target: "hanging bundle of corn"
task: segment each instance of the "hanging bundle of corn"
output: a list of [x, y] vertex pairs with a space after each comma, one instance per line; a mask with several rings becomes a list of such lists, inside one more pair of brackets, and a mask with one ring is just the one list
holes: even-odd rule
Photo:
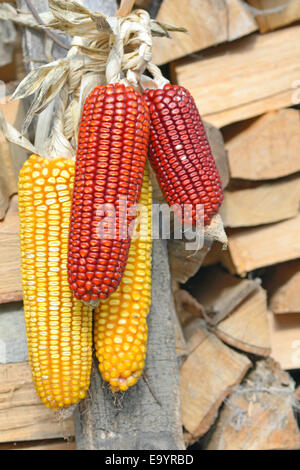
[[[75, 403], [84, 396], [89, 386], [92, 352], [92, 307], [96, 305], [94, 340], [101, 374], [114, 390], [125, 390], [136, 382], [143, 371], [146, 353], [147, 331], [146, 317], [149, 311], [151, 294], [151, 186], [148, 173], [144, 171], [150, 136], [150, 158], [168, 202], [203, 204], [206, 210], [205, 223], [213, 227], [222, 197], [220, 183], [201, 121], [192, 99], [185, 90], [168, 85], [164, 87], [167, 82], [151, 63], [152, 36], [169, 36], [169, 31], [185, 30], [156, 22], [143, 10], [132, 11], [133, 0], [123, 0], [115, 17], [108, 17], [68, 0], [49, 0], [50, 11], [41, 16], [45, 26], [73, 36], [72, 46], [65, 57], [32, 70], [19, 85], [13, 97], [19, 99], [36, 94], [24, 122], [24, 131], [29, 125], [34, 115], [44, 109], [43, 118], [38, 121], [34, 146], [4, 122], [0, 114], [0, 126], [9, 140], [22, 146], [34, 154], [25, 164], [20, 174], [19, 186], [24, 304], [30, 362], [37, 392], [46, 405], [55, 409]], [[139, 200], [147, 209], [147, 229], [131, 241], [127, 229], [136, 217], [130, 210]], [[115, 232], [109, 237], [99, 236], [99, 227], [105, 216], [102, 207], [110, 204], [116, 215]], [[39, 30], [42, 25], [10, 6], [5, 9], [9, 19]], [[51, 137], [49, 131], [54, 111], [55, 115]], [[154, 79], [143, 74], [147, 67]], [[122, 198], [126, 198], [126, 208], [119, 204]], [[48, 159], [36, 155], [46, 155]]]

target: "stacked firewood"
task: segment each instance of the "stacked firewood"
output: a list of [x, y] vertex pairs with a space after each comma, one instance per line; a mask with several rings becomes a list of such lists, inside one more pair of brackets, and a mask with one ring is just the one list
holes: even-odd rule
[[[300, 54], [296, 46], [300, 38], [300, 26], [291, 24], [300, 19], [300, 2], [271, 0], [246, 2], [226, 1], [227, 24], [221, 22], [224, 11], [218, 9], [217, 2], [189, 2], [164, 0], [157, 17], [167, 22], [180, 21], [191, 33], [186, 42], [178, 37], [177, 47], [159, 49], [155, 51], [158, 63], [171, 62], [171, 79], [190, 90], [210, 131], [209, 137], [221, 173], [225, 194], [221, 212], [228, 238], [228, 247], [225, 251], [220, 243], [205, 244], [201, 251], [192, 255], [184, 250], [184, 244], [177, 240], [169, 241], [169, 257], [178, 317], [177, 330], [177, 352], [181, 362], [181, 380], [182, 418], [187, 445], [195, 443], [205, 449], [300, 449], [300, 436], [296, 420], [297, 404], [294, 380], [283, 370], [289, 370], [296, 379], [300, 365], [300, 217], [299, 212], [300, 190], [300, 126], [298, 105], [300, 101]], [[222, 134], [225, 143], [216, 147], [216, 133]], [[183, 9], [195, 7], [194, 15], [183, 15]], [[208, 48], [225, 41], [220, 47]], [[217, 25], [218, 19], [225, 29]]]

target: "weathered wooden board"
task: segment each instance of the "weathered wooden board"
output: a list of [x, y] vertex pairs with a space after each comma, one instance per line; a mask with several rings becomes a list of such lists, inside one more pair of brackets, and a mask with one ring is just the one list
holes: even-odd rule
[[166, 252], [166, 243], [160, 240], [155, 240], [153, 254], [152, 289], [152, 303], [148, 320], [149, 333], [145, 375], [146, 381], [141, 379], [136, 386], [126, 392], [123, 396], [114, 396], [103, 384], [95, 365], [93, 369], [89, 397], [81, 402], [75, 418], [77, 449], [118, 449], [122, 450], [153, 449], [184, 449], [180, 415], [180, 397], [178, 383], [178, 368], [175, 348], [173, 310], [173, 303], [171, 298], [170, 277]]
[[270, 268], [264, 278], [264, 285], [268, 291], [269, 297], [269, 307], [272, 312], [278, 314], [283, 314], [296, 312], [300, 314], [300, 260], [295, 260], [277, 265]]
[[245, 352], [261, 356], [269, 356], [271, 351], [271, 345], [267, 312], [266, 293], [263, 289], [259, 287], [252, 293], [224, 320], [215, 327], [214, 331], [217, 336], [226, 343], [233, 347]]
[[272, 357], [277, 361], [278, 361], [283, 369], [300, 369], [300, 314], [296, 314], [276, 315], [269, 311], [268, 319], [269, 317], [270, 330], [272, 353]]
[[213, 334], [205, 330], [202, 320], [196, 320], [186, 327], [185, 331], [188, 344], [189, 356], [181, 368], [180, 373], [181, 398], [182, 402], [182, 421], [185, 428], [191, 435], [194, 441], [206, 433], [216, 418], [218, 410], [225, 397], [229, 394], [232, 387], [240, 383], [247, 371], [251, 367], [251, 363], [247, 357], [236, 352], [229, 348], [224, 344]]
[[300, 239], [299, 235], [300, 227], [300, 215], [291, 219], [276, 223], [258, 227], [245, 229], [231, 229], [228, 233], [230, 259], [221, 256], [221, 261], [231, 272], [243, 275], [248, 272], [261, 267], [268, 266], [285, 261], [295, 259], [300, 257]]
[[182, 328], [183, 326], [181, 315], [182, 311], [182, 305], [180, 301], [180, 293], [183, 292], [188, 293], [179, 288], [179, 283], [175, 281], [171, 281], [172, 291], [172, 303], [174, 304], [174, 308], [172, 308], [174, 319], [175, 337], [177, 360], [178, 358], [179, 365], [181, 365], [187, 354], [187, 347]]
[[[300, 2], [297, 0], [247, 0], [249, 4], [253, 6], [256, 9], [262, 11], [261, 13], [258, 11], [254, 11], [255, 17], [259, 27], [260, 32], [263, 33], [282, 27], [297, 21], [300, 19]], [[268, 12], [265, 12], [262, 10], [266, 10]]]
[[30, 368], [28, 363], [20, 363], [14, 364], [0, 365], [0, 442], [6, 442], [56, 438], [74, 436], [74, 427], [72, 417], [63, 421], [58, 418], [57, 414], [46, 408], [36, 395], [32, 381]]
[[22, 299], [22, 287], [21, 282], [20, 259], [19, 234], [19, 224], [17, 200], [17, 196], [14, 196], [11, 201], [10, 208], [3, 222], [0, 222], [0, 303], [14, 301]]
[[251, 33], [257, 30], [257, 25], [252, 16], [241, 0], [229, 0], [222, 2], [215, 0], [163, 0], [162, 4], [158, 13], [157, 19], [162, 22], [184, 27], [188, 30], [188, 34], [172, 32], [172, 40], [165, 38], [160, 38], [154, 39], [153, 56], [154, 63], [161, 64], [171, 61], [200, 50], [227, 41], [231, 41], [243, 36]]
[[224, 198], [220, 211], [225, 226], [230, 227], [242, 227], [253, 226], [275, 222], [294, 217], [298, 214], [300, 199], [300, 176], [297, 175], [269, 183], [266, 183], [250, 189], [245, 189], [233, 191], [225, 191]]
[[203, 53], [203, 60], [192, 60], [186, 59], [175, 63], [173, 71], [179, 84], [188, 88], [194, 97], [200, 112], [204, 120], [218, 127], [259, 115], [271, 110], [275, 110], [295, 104], [295, 84], [299, 81], [300, 71], [300, 48], [293, 47], [300, 42], [300, 26], [296, 25], [261, 36], [256, 34], [239, 40], [229, 47], [220, 46], [212, 52]]
[[246, 381], [236, 388], [228, 398], [221, 411], [216, 428], [207, 447], [207, 450], [277, 450], [300, 449], [300, 435], [297, 423], [294, 415], [292, 406], [295, 386], [293, 381], [289, 375], [280, 370], [273, 360], [259, 361], [255, 370], [249, 374]]
[[259, 284], [258, 280], [241, 279], [233, 276], [226, 272], [220, 267], [213, 266], [202, 269], [197, 277], [190, 282], [188, 289], [192, 294], [203, 307], [206, 320], [214, 326], [227, 316], [252, 292], [256, 289]]
[[276, 111], [270, 112], [256, 119], [232, 125], [225, 132], [226, 147], [228, 152], [228, 161], [232, 178], [240, 178], [250, 180], [259, 180], [280, 178], [296, 172], [300, 171], [300, 114], [298, 110], [292, 109], [284, 109]]

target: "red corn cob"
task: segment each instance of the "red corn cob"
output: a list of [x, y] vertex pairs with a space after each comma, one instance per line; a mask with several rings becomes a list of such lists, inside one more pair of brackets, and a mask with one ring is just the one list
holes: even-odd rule
[[[93, 303], [105, 298], [118, 287], [126, 264], [130, 243], [128, 233], [122, 233], [124, 222], [129, 226], [134, 217], [125, 212], [122, 198], [127, 197], [127, 210], [139, 200], [148, 147], [150, 129], [148, 108], [143, 96], [131, 87], [126, 87], [122, 84], [97, 86], [85, 101], [79, 132], [75, 171], [75, 176], [70, 225], [68, 260], [69, 282], [76, 298]], [[99, 235], [99, 225], [107, 214], [103, 210], [103, 204], [111, 204], [115, 212], [115, 232], [104, 237]]]
[[190, 204], [191, 210], [188, 222], [197, 222], [196, 204], [202, 204], [204, 209], [204, 224], [208, 225], [212, 218], [216, 214], [223, 199], [222, 185], [201, 118], [193, 98], [185, 88], [175, 85], [166, 84], [163, 89], [151, 90], [145, 90], [145, 96], [149, 107], [151, 131], [149, 159], [158, 179], [160, 185], [169, 205], [178, 204], [183, 212], [184, 204]]

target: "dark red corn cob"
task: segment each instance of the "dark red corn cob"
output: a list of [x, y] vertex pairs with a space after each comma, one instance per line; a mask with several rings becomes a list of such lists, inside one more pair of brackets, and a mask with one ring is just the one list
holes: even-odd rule
[[188, 222], [197, 222], [196, 204], [202, 204], [204, 209], [204, 224], [208, 225], [212, 218], [216, 214], [223, 199], [221, 180], [215, 163], [201, 118], [193, 98], [187, 90], [181, 86], [166, 84], [163, 89], [151, 90], [146, 90], [145, 95], [149, 108], [151, 129], [149, 158], [163, 192], [169, 205], [179, 204], [182, 214], [184, 205], [190, 204], [191, 210]]
[[[76, 298], [91, 303], [104, 299], [119, 286], [126, 263], [130, 244], [128, 233], [122, 233], [125, 221], [129, 225], [135, 217], [128, 214], [128, 209], [139, 200], [148, 147], [150, 128], [148, 107], [143, 96], [131, 87], [126, 87], [122, 84], [97, 86], [85, 101], [79, 132], [70, 225], [68, 259], [68, 268], [69, 282]], [[108, 214], [103, 209], [103, 204], [111, 204], [115, 211], [115, 232], [107, 233], [105, 237], [99, 235], [99, 225]], [[127, 200], [127, 213], [124, 208], [125, 196]]]

